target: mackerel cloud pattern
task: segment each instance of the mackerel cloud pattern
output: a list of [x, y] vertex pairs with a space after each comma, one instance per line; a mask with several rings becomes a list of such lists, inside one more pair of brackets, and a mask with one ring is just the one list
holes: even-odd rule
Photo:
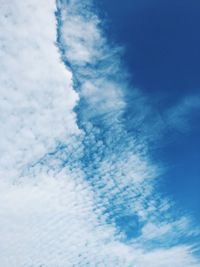
[[[159, 194], [157, 185], [162, 169], [152, 162], [148, 153], [148, 126], [143, 126], [148, 110], [145, 106], [145, 99], [139, 91], [130, 87], [126, 71], [121, 62], [121, 48], [109, 43], [101, 29], [102, 22], [95, 13], [95, 9], [91, 2], [83, 0], [11, 0], [1, 0], [0, 17], [0, 57], [1, 61], [0, 80], [1, 97], [0, 104], [0, 151], [0, 266], [5, 267], [160, 267], [200, 267], [200, 261], [196, 255], [198, 244], [199, 231], [188, 216], [175, 210], [169, 199], [165, 199]], [[131, 89], [133, 102], [131, 123], [135, 129], [134, 133], [128, 130], [129, 121], [127, 99]]]

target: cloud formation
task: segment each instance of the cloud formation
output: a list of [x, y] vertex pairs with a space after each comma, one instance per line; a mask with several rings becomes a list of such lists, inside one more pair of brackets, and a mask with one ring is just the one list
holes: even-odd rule
[[[2, 266], [64, 267], [79, 266], [132, 267], [136, 266], [163, 267], [199, 267], [200, 263], [194, 254], [194, 243], [190, 242], [200, 234], [186, 216], [175, 214], [169, 200], [163, 199], [156, 190], [156, 179], [160, 174], [159, 166], [155, 166], [148, 157], [148, 145], [144, 137], [137, 134], [131, 136], [126, 127], [126, 94], [129, 89], [124, 71], [120, 62], [120, 48], [109, 45], [100, 27], [100, 22], [94, 11], [94, 6], [89, 1], [39, 0], [1, 2], [1, 29], [0, 33], [1, 47], [0, 53], [2, 68], [0, 73], [1, 101], [1, 141], [0, 145], [2, 157], [0, 163], [0, 229], [1, 241], [0, 246], [1, 254], [0, 259]], [[136, 107], [140, 105], [140, 93], [136, 92]], [[136, 108], [136, 116], [142, 112]]]

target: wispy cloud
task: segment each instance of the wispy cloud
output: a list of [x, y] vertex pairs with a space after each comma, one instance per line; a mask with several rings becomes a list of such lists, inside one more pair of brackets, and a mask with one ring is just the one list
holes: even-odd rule
[[[169, 267], [199, 267], [200, 263], [193, 253], [195, 243], [191, 241], [198, 236], [198, 232], [187, 217], [176, 214], [169, 200], [162, 198], [156, 188], [157, 178], [161, 172], [158, 166], [152, 163], [148, 154], [148, 144], [144, 135], [130, 134], [127, 130], [128, 119], [125, 115], [127, 110], [126, 96], [130, 88], [126, 80], [126, 72], [120, 62], [120, 48], [109, 45], [101, 29], [99, 19], [94, 12], [94, 6], [88, 1], [40, 0], [33, 0], [29, 2], [3, 1], [1, 9], [1, 27], [0, 36], [2, 47], [0, 54], [2, 67], [0, 84], [1, 88], [1, 151], [0, 214], [1, 253], [0, 260], [3, 267], [20, 266], [48, 267], [81, 266], [118, 266], [129, 267], [136, 266]], [[135, 91], [135, 116], [142, 124], [145, 120], [142, 115], [144, 99], [139, 91]]]
[[167, 111], [165, 116], [169, 126], [178, 131], [183, 132], [188, 132], [192, 127], [193, 129], [194, 125], [192, 125], [192, 120], [199, 114], [200, 110], [200, 95], [196, 94], [198, 95], [190, 95], [186, 96], [177, 104], [168, 110]]

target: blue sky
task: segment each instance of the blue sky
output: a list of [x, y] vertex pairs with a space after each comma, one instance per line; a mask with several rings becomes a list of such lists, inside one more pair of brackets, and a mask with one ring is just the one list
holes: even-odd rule
[[[180, 26], [187, 28], [187, 23], [196, 25], [198, 21], [196, 13], [197, 7], [187, 6], [187, 2], [181, 1], [182, 7], [156, 2], [126, 1], [118, 5], [114, 2], [97, 2], [90, 0], [48, 0], [12, 1], [2, 0], [0, 12], [0, 56], [1, 60], [0, 81], [1, 96], [0, 101], [0, 200], [0, 262], [3, 267], [87, 267], [200, 267], [199, 234], [199, 187], [198, 172], [199, 129], [198, 125], [200, 106], [197, 71], [198, 65], [198, 39], [194, 30], [180, 30]], [[187, 39], [185, 33], [191, 38], [184, 46], [179, 45]], [[182, 11], [189, 20], [183, 22]], [[193, 76], [184, 74], [190, 68]], [[187, 83], [179, 80], [181, 75]]]
[[[106, 26], [108, 36], [125, 46], [125, 53], [124, 60], [130, 71], [132, 83], [147, 95], [155, 109], [162, 115], [170, 106], [175, 105], [183, 98], [191, 97], [189, 95], [198, 95], [200, 91], [200, 78], [199, 74], [200, 66], [200, 37], [198, 33], [199, 29], [200, 21], [199, 11], [200, 5], [199, 1], [177, 0], [173, 0], [161, 1], [157, 0], [149, 1], [145, 0], [125, 1], [107, 1], [101, 0], [99, 4], [102, 16], [106, 18], [108, 23]], [[199, 140], [200, 128], [198, 124], [200, 117], [200, 109], [196, 113], [186, 114], [190, 122], [187, 131], [180, 131], [173, 130], [160, 141], [157, 148], [153, 148], [153, 153], [156, 160], [162, 160], [168, 165], [168, 169], [163, 178], [162, 191], [171, 195], [178, 205], [183, 206], [196, 216], [196, 220], [200, 221], [200, 176], [199, 158], [200, 144]]]

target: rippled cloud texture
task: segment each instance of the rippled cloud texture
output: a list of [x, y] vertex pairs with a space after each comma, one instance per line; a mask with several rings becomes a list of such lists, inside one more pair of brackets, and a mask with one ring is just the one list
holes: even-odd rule
[[[101, 22], [95, 14], [93, 5], [88, 1], [70, 0], [38, 0], [14, 1], [1, 0], [0, 42], [1, 46], [0, 54], [1, 62], [0, 81], [1, 95], [0, 115], [1, 135], [0, 147], [1, 151], [0, 166], [0, 265], [4, 267], [84, 267], [88, 266], [111, 267], [199, 267], [200, 262], [195, 255], [197, 249], [198, 231], [187, 215], [176, 214], [169, 200], [161, 197], [156, 186], [161, 171], [159, 167], [152, 163], [148, 154], [148, 142], [144, 131], [136, 131], [130, 135], [126, 128], [128, 123], [126, 115], [127, 109], [126, 99], [130, 88], [126, 80], [126, 73], [120, 62], [121, 49], [108, 43], [100, 28]], [[135, 89], [134, 122], [137, 130], [145, 121], [147, 110], [143, 96]]]

